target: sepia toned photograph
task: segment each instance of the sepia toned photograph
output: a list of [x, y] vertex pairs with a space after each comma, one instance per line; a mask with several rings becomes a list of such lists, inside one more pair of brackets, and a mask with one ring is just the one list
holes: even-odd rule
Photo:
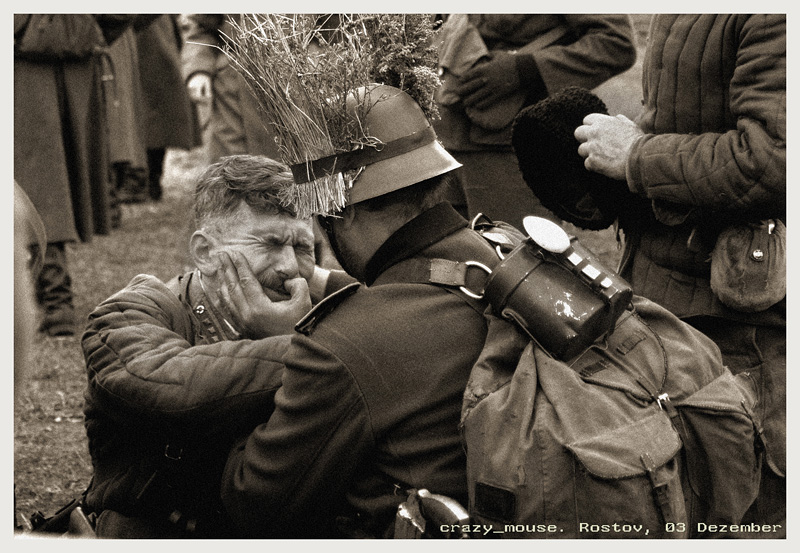
[[13, 12], [13, 540], [325, 540], [558, 539], [752, 539], [786, 541], [787, 172], [786, 13], [523, 13], [536, 7], [496, 13], [25, 13]]

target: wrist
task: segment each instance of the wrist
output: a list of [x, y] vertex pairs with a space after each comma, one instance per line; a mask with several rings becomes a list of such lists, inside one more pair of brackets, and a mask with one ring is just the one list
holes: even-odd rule
[[515, 65], [521, 87], [527, 94], [529, 100], [534, 102], [544, 98], [548, 95], [546, 86], [539, 71], [538, 66], [533, 55], [516, 53], [514, 56]]
[[645, 195], [645, 188], [641, 181], [641, 171], [640, 171], [634, 155], [637, 143], [640, 143], [641, 137], [634, 141], [630, 148], [629, 148], [624, 160], [624, 166], [625, 180], [629, 190], [634, 194], [639, 195]]

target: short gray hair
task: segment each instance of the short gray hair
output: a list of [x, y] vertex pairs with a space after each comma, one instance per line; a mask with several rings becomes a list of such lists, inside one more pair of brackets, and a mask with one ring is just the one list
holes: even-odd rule
[[280, 191], [293, 183], [293, 177], [287, 166], [268, 157], [259, 155], [240, 154], [223, 157], [208, 167], [197, 179], [194, 194], [194, 219], [197, 230], [207, 226], [218, 227], [220, 221], [227, 220], [234, 216], [242, 201], [257, 211], [269, 214], [285, 214], [296, 216], [295, 208], [280, 201]]

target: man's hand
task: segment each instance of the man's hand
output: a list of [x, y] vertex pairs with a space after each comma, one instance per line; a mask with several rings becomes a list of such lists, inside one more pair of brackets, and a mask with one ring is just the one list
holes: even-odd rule
[[311, 302], [307, 281], [303, 278], [295, 278], [284, 281], [284, 287], [290, 295], [289, 300], [274, 302], [267, 296], [243, 255], [237, 252], [221, 252], [219, 256], [220, 260], [220, 278], [221, 286], [217, 296], [221, 309], [229, 316], [236, 327], [245, 337], [255, 339], [291, 333], [295, 325], [311, 308]]
[[578, 149], [578, 153], [585, 158], [584, 164], [587, 170], [598, 172], [613, 179], [626, 181], [626, 165], [632, 147], [635, 141], [644, 134], [635, 123], [623, 115], [612, 116], [596, 113], [585, 116], [582, 126], [577, 127], [574, 133], [575, 138], [581, 143]]
[[495, 51], [487, 61], [479, 63], [470, 69], [459, 78], [460, 84], [452, 91], [462, 98], [462, 102], [467, 108], [485, 109], [520, 89], [521, 85], [514, 55], [503, 51]]
[[187, 88], [190, 99], [196, 103], [210, 103], [212, 99], [212, 85], [211, 76], [205, 73], [196, 73], [191, 77], [187, 83]]

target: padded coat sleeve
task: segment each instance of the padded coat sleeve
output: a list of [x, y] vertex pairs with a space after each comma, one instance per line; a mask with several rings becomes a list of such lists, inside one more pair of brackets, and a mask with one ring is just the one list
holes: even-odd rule
[[[728, 91], [730, 116], [736, 127], [726, 132], [681, 133], [669, 132], [645, 135], [634, 144], [627, 166], [627, 180], [631, 189], [652, 199], [687, 206], [695, 206], [743, 215], [781, 212], [786, 206], [786, 116], [785, 15], [752, 15], [741, 30], [733, 75]], [[675, 112], [686, 108], [676, 101]], [[702, 108], [693, 111], [701, 117]]]
[[260, 340], [225, 341], [209, 345], [192, 346], [185, 337], [190, 335], [191, 325], [181, 303], [159, 280], [146, 275], [139, 275], [124, 289], [99, 305], [91, 315], [82, 342], [88, 375], [89, 393], [111, 417], [141, 417], [145, 419], [190, 422], [199, 426], [214, 423], [221, 412], [233, 417], [237, 411], [263, 405], [280, 385], [283, 369], [282, 358], [289, 344], [289, 335]]

